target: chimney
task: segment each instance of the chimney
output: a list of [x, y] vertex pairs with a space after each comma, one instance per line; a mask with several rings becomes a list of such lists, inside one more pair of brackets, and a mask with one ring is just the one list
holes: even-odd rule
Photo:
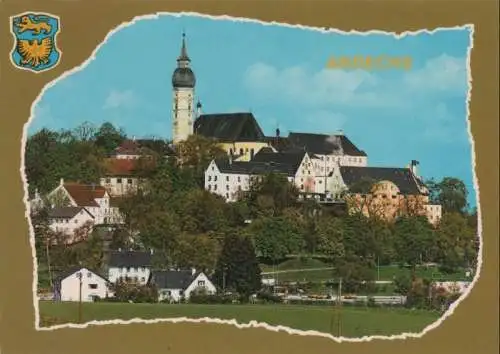
[[341, 129], [338, 130], [336, 135], [343, 136], [344, 135], [344, 131]]
[[194, 268], [191, 269], [191, 274], [194, 275], [195, 275], [196, 271], [196, 269]]
[[280, 130], [278, 127], [276, 130], [276, 137], [279, 138], [280, 136]]
[[418, 176], [417, 171], [417, 165], [419, 165], [419, 162], [416, 160], [411, 160], [410, 167], [410, 169], [412, 173], [414, 176]]
[[123, 250], [120, 248], [118, 248], [118, 252], [121, 252]]
[[60, 184], [61, 186], [64, 185], [64, 179], [62, 178], [60, 178]]
[[150, 252], [150, 254], [153, 255], [154, 253], [154, 251], [151, 247]]

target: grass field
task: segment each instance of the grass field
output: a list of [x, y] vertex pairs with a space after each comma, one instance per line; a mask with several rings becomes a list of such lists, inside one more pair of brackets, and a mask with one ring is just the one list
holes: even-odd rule
[[[83, 321], [139, 318], [146, 319], [176, 317], [188, 317], [193, 318], [212, 317], [224, 319], [235, 319], [242, 324], [254, 320], [274, 325], [281, 325], [300, 330], [313, 330], [330, 333], [337, 334], [337, 319], [336, 311], [333, 307], [325, 306], [270, 305], [205, 305], [185, 304], [181, 305], [155, 304], [83, 303]], [[404, 309], [364, 308], [344, 307], [341, 313], [342, 335], [346, 337], [358, 337], [368, 335], [384, 335], [399, 334], [405, 332], [419, 332], [439, 318], [439, 314], [427, 311], [415, 311]], [[58, 323], [68, 323], [77, 321], [78, 303], [57, 303], [40, 301], [40, 313], [42, 320], [50, 321], [50, 324], [42, 322], [42, 326]]]
[[[328, 264], [320, 260], [308, 258], [303, 260], [297, 259], [291, 259], [281, 263], [274, 268], [272, 266], [261, 264], [261, 268], [262, 272], [270, 274], [264, 274], [265, 277], [273, 277], [273, 272], [278, 271], [277, 275], [278, 281], [299, 281], [308, 281], [312, 282], [332, 280], [333, 276], [333, 269], [317, 269], [320, 268], [332, 268]], [[440, 281], [450, 281], [467, 280], [464, 271], [448, 274], [440, 272], [437, 267], [418, 267], [416, 273], [417, 276]], [[391, 281], [396, 277], [402, 274], [410, 274], [409, 268], [402, 268], [398, 266], [380, 266], [378, 274], [376, 274], [376, 279], [383, 281]]]

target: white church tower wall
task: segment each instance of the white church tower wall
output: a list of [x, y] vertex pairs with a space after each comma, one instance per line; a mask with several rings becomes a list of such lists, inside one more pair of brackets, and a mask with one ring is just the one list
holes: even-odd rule
[[196, 81], [195, 76], [190, 66], [190, 59], [187, 53], [185, 34], [183, 33], [181, 52], [177, 60], [177, 66], [172, 76], [173, 93], [172, 116], [172, 138], [174, 144], [186, 140], [189, 136], [193, 134], [193, 127], [195, 116], [194, 97], [195, 85]]

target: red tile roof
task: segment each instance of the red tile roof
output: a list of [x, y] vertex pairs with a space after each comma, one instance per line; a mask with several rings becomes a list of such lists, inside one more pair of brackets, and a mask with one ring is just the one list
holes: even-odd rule
[[123, 159], [109, 158], [104, 161], [105, 173], [108, 176], [127, 176], [133, 174], [137, 167], [137, 160], [131, 159]]
[[104, 162], [105, 176], [132, 176], [141, 170], [150, 168], [154, 167], [154, 160], [136, 159], [125, 159], [111, 158], [107, 158]]
[[116, 154], [123, 155], [139, 155], [140, 153], [140, 146], [136, 141], [127, 139], [123, 141], [121, 145], [115, 149]]
[[78, 206], [99, 206], [95, 200], [97, 198], [103, 198], [107, 190], [103, 187], [98, 185], [88, 185], [76, 183], [71, 183], [67, 182], [63, 184], [65, 189]]

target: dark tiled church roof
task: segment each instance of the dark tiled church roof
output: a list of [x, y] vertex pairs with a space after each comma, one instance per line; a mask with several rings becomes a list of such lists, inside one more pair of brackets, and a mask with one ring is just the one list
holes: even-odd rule
[[323, 155], [337, 153], [352, 156], [367, 156], [366, 153], [353, 144], [350, 139], [343, 135], [329, 135], [323, 134], [301, 133], [296, 133], [290, 132], [288, 138], [288, 144], [296, 148], [305, 148], [309, 153]]
[[265, 141], [265, 137], [261, 128], [252, 113], [227, 113], [223, 114], [204, 114], [197, 118], [194, 124], [194, 133], [209, 138], [213, 138], [222, 141]]
[[386, 181], [391, 181], [397, 186], [402, 194], [409, 194], [413, 195], [420, 194], [419, 187], [410, 169], [408, 168], [375, 167], [362, 167], [340, 166], [340, 172], [344, 182], [348, 188], [358, 182], [364, 179], [370, 179], [375, 182]]

